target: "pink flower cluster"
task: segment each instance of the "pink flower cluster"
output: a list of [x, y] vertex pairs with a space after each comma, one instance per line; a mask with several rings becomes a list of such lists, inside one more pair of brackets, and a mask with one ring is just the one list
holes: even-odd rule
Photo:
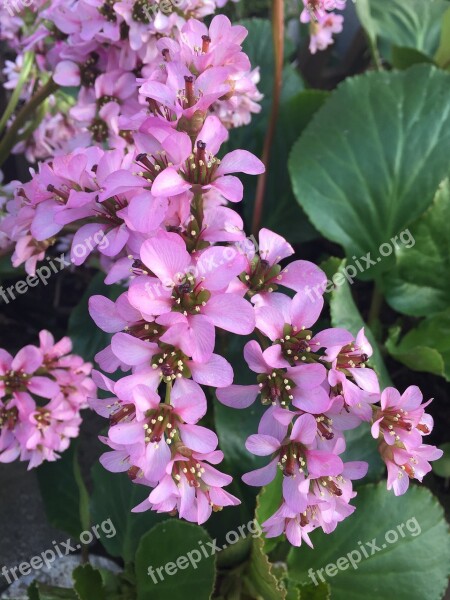
[[438, 460], [443, 454], [441, 449], [423, 443], [423, 436], [429, 434], [433, 427], [433, 420], [431, 416], [425, 413], [425, 408], [432, 400], [422, 404], [423, 395], [416, 386], [410, 386], [402, 395], [394, 388], [387, 387], [381, 395], [381, 406], [377, 407], [373, 418], [372, 433], [373, 437], [380, 440], [380, 453], [387, 466], [388, 474], [388, 489], [393, 489], [396, 496], [406, 493], [410, 479], [417, 479], [421, 481], [426, 474], [432, 470], [429, 461]]
[[248, 386], [234, 385], [216, 391], [219, 400], [228, 406], [240, 409], [247, 408], [258, 398], [268, 407], [259, 424], [258, 433], [249, 437], [245, 447], [256, 456], [271, 456], [270, 461], [266, 466], [246, 474], [243, 478], [248, 485], [263, 486], [273, 481], [279, 468], [282, 473], [282, 501], [280, 507], [262, 526], [269, 538], [285, 533], [292, 545], [299, 546], [303, 540], [311, 546], [310, 532], [319, 526], [328, 534], [355, 509], [349, 502], [356, 495], [352, 488], [352, 480], [363, 478], [368, 469], [365, 462], [343, 462], [340, 456], [346, 448], [344, 432], [360, 425], [363, 421], [372, 422], [372, 433], [375, 438], [382, 437], [380, 452], [388, 467], [388, 489], [394, 488], [395, 495], [405, 493], [410, 478], [421, 479], [431, 468], [428, 461], [438, 459], [443, 453], [434, 447], [422, 444], [422, 437], [432, 430], [432, 418], [425, 414], [420, 391], [412, 386], [401, 396], [394, 388], [387, 388], [381, 395], [376, 374], [366, 363], [373, 351], [362, 329], [355, 340], [347, 330], [336, 328], [316, 332], [314, 327], [324, 304], [321, 299], [313, 302], [300, 291], [292, 300], [276, 292], [262, 299], [256, 294], [256, 326], [264, 342], [264, 351], [256, 341], [248, 342], [244, 350], [244, 357], [249, 368], [257, 374], [257, 384]]
[[[120, 68], [113, 51], [107, 54], [110, 71], [93, 77], [93, 86], [82, 85], [77, 105], [72, 109], [80, 133], [69, 141], [74, 151], [57, 155], [49, 162], [40, 164], [38, 175], [18, 190], [15, 200], [7, 204], [8, 215], [1, 224], [0, 230], [16, 243], [13, 265], [25, 263], [28, 271], [33, 272], [48, 248], [56, 242], [56, 236], [72, 235], [76, 224], [76, 234], [72, 244], [86, 246], [86, 252], [73, 256], [75, 264], [82, 264], [94, 249], [104, 255], [103, 265], [110, 270], [113, 259], [115, 271], [109, 275], [111, 282], [127, 275], [129, 266], [126, 255], [137, 255], [145, 236], [152, 235], [162, 226], [191, 228], [190, 201], [197, 190], [208, 192], [204, 208], [205, 223], [209, 230], [199, 233], [198, 243], [236, 239], [243, 236], [241, 219], [222, 206], [226, 200], [237, 202], [243, 198], [242, 184], [231, 174], [235, 172], [260, 173], [260, 162], [243, 150], [230, 153], [221, 160], [215, 155], [228, 135], [226, 126], [238, 125], [236, 119], [245, 123], [259, 107], [251, 99], [256, 89], [246, 76], [251, 64], [240, 46], [247, 33], [244, 27], [231, 25], [226, 17], [216, 16], [208, 29], [201, 22], [191, 19], [182, 28], [180, 42], [164, 36], [156, 42], [157, 62], [146, 67], [146, 75], [138, 92], [135, 75]], [[63, 61], [57, 64], [55, 77], [67, 83], [78, 83], [72, 71], [80, 67], [73, 62]], [[88, 241], [96, 234], [99, 241], [102, 231], [107, 240], [103, 245]], [[115, 149], [106, 150], [94, 144], [106, 144]]]
[[[388, 486], [397, 494], [405, 492], [410, 478], [421, 479], [440, 451], [421, 442], [433, 426], [417, 388], [409, 388], [403, 396], [388, 387], [382, 394], [376, 373], [366, 365], [373, 351], [362, 329], [356, 337], [343, 328], [320, 329], [317, 324], [324, 305], [322, 296], [312, 300], [306, 289], [325, 289], [325, 273], [308, 261], [291, 259], [295, 251], [282, 236], [262, 228], [257, 245], [245, 238], [241, 216], [227, 204], [241, 202], [244, 188], [236, 173], [259, 175], [265, 170], [260, 160], [242, 148], [222, 156], [220, 150], [228, 135], [227, 128], [245, 122], [257, 110], [254, 72], [240, 46], [246, 34], [245, 28], [232, 26], [226, 17], [214, 17], [209, 28], [195, 19], [178, 24], [178, 13], [157, 25], [163, 33], [179, 31], [179, 35], [155, 35], [147, 19], [144, 0], [105, 3], [92, 0], [61, 1], [42, 13], [65, 36], [46, 60], [53, 61], [57, 82], [82, 86], [71, 116], [78, 124], [73, 149], [39, 166], [31, 181], [18, 188], [1, 229], [16, 244], [12, 262], [32, 272], [58, 237], [71, 235], [71, 260], [79, 266], [95, 251], [106, 274], [106, 284], [123, 282], [123, 293], [114, 301], [100, 295], [90, 298], [90, 313], [97, 326], [112, 335], [111, 343], [95, 357], [104, 373], [124, 372], [118, 380], [95, 371], [94, 382], [110, 396], [105, 400], [91, 399], [90, 406], [110, 421], [108, 436], [100, 438], [109, 448], [100, 461], [111, 472], [127, 472], [132, 482], [152, 488], [147, 499], [134, 509], [173, 513], [192, 522], [204, 523], [212, 512], [240, 502], [224, 489], [232, 479], [215, 468], [223, 459], [216, 434], [201, 422], [207, 414], [206, 386], [227, 406], [244, 410], [258, 399], [267, 407], [256, 433], [248, 438], [246, 448], [256, 456], [270, 457], [267, 465], [243, 476], [246, 483], [257, 486], [269, 484], [281, 470], [282, 499], [276, 511], [263, 525], [268, 537], [284, 533], [292, 544], [310, 543], [309, 533], [318, 527], [329, 533], [352, 512], [353, 481], [364, 477], [368, 466], [361, 461], [343, 462], [346, 431], [370, 422], [389, 470]], [[58, 440], [63, 446], [79, 421], [57, 420], [62, 401], [67, 409], [66, 385], [55, 406], [27, 410], [30, 393], [54, 395], [43, 383], [40, 368], [50, 369], [45, 359], [53, 342], [42, 342], [40, 351], [26, 349], [14, 359], [5, 357], [4, 377], [6, 394], [2, 432], [3, 456], [14, 458], [26, 449], [32, 453], [32, 465], [57, 451], [52, 418], [59, 422]], [[255, 385], [238, 385], [222, 347], [223, 332], [258, 338], [245, 344], [244, 359], [255, 376]], [[308, 14], [314, 25], [344, 3], [339, 0], [308, 2]], [[61, 391], [62, 370], [55, 367], [48, 381]], [[38, 442], [38, 433], [28, 436], [30, 424], [48, 433], [48, 443]], [[46, 40], [47, 28], [33, 32], [36, 46]], [[63, 370], [67, 382], [74, 374]]]
[[0, 349], [0, 462], [7, 463], [16, 460], [29, 461], [29, 469], [38, 466], [44, 461], [56, 461], [60, 453], [67, 449], [72, 438], [78, 437], [81, 421], [80, 410], [86, 408], [88, 397], [96, 396], [96, 386], [90, 377], [91, 365], [78, 356], [70, 354], [72, 348], [70, 338], [63, 338], [56, 344], [53, 337], [48, 331], [42, 330], [39, 336], [40, 346], [28, 345], [21, 349], [14, 358], [6, 350]]
[[[23, 51], [35, 51], [35, 61], [29, 81], [22, 91], [22, 99], [29, 99], [39, 81], [44, 82], [51, 78], [62, 87], [45, 102], [45, 109], [36, 121], [33, 135], [16, 145], [15, 152], [24, 152], [31, 162], [97, 143], [110, 148], [124, 148], [133, 145], [133, 134], [149, 114], [162, 111], [170, 121], [174, 113], [183, 119], [183, 112], [211, 111], [229, 128], [248, 123], [252, 113], [260, 112], [261, 95], [256, 86], [259, 80], [258, 69], [251, 70], [248, 58], [241, 52], [241, 45], [246, 35], [245, 27], [231, 25], [227, 17], [220, 15], [213, 19], [209, 28], [194, 18], [214, 13], [215, 0], [164, 0], [155, 3], [145, 0], [125, 0], [118, 2], [106, 0], [53, 0], [38, 12], [25, 10], [18, 30], [5, 29], [1, 34], [19, 53], [15, 63], [9, 61], [4, 71], [6, 88], [15, 88], [23, 61]], [[70, 86], [79, 88], [75, 99], [63, 89]]]
[[304, 7], [300, 17], [301, 23], [310, 23], [310, 40], [309, 49], [312, 54], [325, 49], [334, 43], [333, 34], [340, 33], [343, 29], [343, 25], [344, 17], [332, 11], [337, 10], [343, 10], [346, 4], [346, 0], [303, 0]]

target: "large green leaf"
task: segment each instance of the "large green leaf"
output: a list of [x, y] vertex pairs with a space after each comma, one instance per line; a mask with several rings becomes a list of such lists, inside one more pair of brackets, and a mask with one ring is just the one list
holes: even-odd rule
[[63, 588], [52, 586], [34, 581], [28, 588], [27, 592], [29, 600], [79, 600], [79, 597], [73, 589]]
[[[360, 600], [388, 598], [399, 600], [441, 600], [446, 588], [450, 562], [450, 539], [442, 508], [437, 501], [427, 489], [414, 486], [404, 496], [398, 497], [387, 491], [384, 482], [377, 485], [370, 484], [359, 489], [355, 500], [356, 512], [349, 517], [329, 536], [318, 530], [312, 533], [314, 551], [305, 546], [291, 550], [288, 560], [290, 578], [302, 583], [319, 583], [322, 579], [330, 584], [332, 600]], [[368, 556], [364, 556], [361, 545]]]
[[424, 316], [444, 310], [449, 306], [450, 288], [450, 187], [448, 179], [440, 187], [433, 204], [423, 216], [411, 226], [409, 247], [401, 244], [396, 251], [396, 264], [395, 269], [385, 275], [383, 283], [385, 298], [394, 309], [405, 314], [415, 316]]
[[415, 49], [429, 56], [433, 56], [437, 49], [439, 44], [442, 17], [448, 6], [445, 0], [363, 0], [360, 7], [360, 0], [357, 0], [355, 4], [358, 15], [362, 24], [372, 41], [378, 38], [382, 54], [389, 60], [391, 56], [390, 52], [393, 45], [401, 46]]
[[93, 466], [92, 474], [94, 486], [91, 502], [92, 520], [99, 525], [110, 518], [117, 533], [109, 538], [101, 534], [100, 541], [110, 555], [122, 558], [126, 563], [132, 561], [142, 536], [164, 517], [150, 511], [139, 513], [132, 513], [131, 509], [138, 505], [148, 496], [150, 491], [147, 487], [135, 484], [130, 481], [126, 474], [109, 473], [99, 463]]
[[106, 600], [106, 592], [103, 583], [101, 573], [88, 564], [78, 566], [73, 572], [74, 588], [80, 600]]
[[70, 447], [62, 454], [60, 459], [54, 462], [44, 462], [36, 471], [40, 490], [48, 520], [56, 528], [66, 532], [76, 539], [86, 528], [86, 522], [82, 523], [80, 509], [82, 501], [76, 470], [78, 470], [76, 450], [76, 444], [72, 443]]
[[444, 15], [442, 22], [442, 26], [440, 43], [435, 56], [435, 60], [437, 64], [443, 68], [450, 69], [450, 8], [448, 8]]
[[265, 547], [264, 540], [259, 537], [254, 539], [252, 550], [247, 568], [244, 577], [247, 588], [251, 593], [250, 597], [259, 598], [266, 600], [285, 600], [287, 591], [282, 580], [277, 578], [272, 565], [265, 552]]
[[380, 271], [388, 270], [393, 264], [393, 250], [395, 238], [431, 204], [439, 184], [447, 174], [450, 164], [450, 106], [448, 102], [450, 74], [426, 65], [418, 65], [402, 72], [370, 73], [346, 80], [316, 114], [292, 150], [289, 166], [295, 194], [316, 228], [328, 238], [344, 246], [349, 262], [371, 253], [370, 258], [375, 264], [365, 269], [365, 261], [360, 261], [363, 267], [361, 278], [375, 278]]
[[135, 564], [137, 588], [138, 593], [137, 600], [185, 600], [189, 599], [202, 600], [209, 600], [214, 585], [215, 575], [215, 561], [211, 545], [211, 539], [201, 527], [177, 520], [172, 520], [158, 524], [143, 537], [136, 554]]
[[450, 309], [421, 321], [417, 327], [411, 330], [399, 341], [400, 332], [399, 328], [394, 328], [391, 332], [390, 336], [386, 343], [386, 347], [392, 356], [412, 370], [427, 372], [442, 376], [450, 382]]
[[[352, 295], [350, 286], [347, 279], [337, 279], [336, 277], [332, 280], [339, 283], [331, 293], [330, 298], [330, 307], [332, 323], [334, 327], [342, 327], [349, 330], [355, 337], [360, 329], [364, 328], [365, 334], [372, 346], [373, 350], [373, 354], [369, 360], [369, 365], [376, 371], [379, 378], [381, 387], [384, 388], [392, 384], [376, 340], [368, 326], [365, 323], [355, 303]], [[337, 272], [345, 274], [345, 262], [342, 262]]]

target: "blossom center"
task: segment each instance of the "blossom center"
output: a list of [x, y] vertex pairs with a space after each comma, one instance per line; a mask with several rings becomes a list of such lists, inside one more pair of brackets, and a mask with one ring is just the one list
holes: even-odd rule
[[248, 288], [248, 293], [250, 297], [261, 292], [271, 292], [275, 291], [279, 288], [274, 281], [276, 279], [281, 280], [282, 276], [280, 275], [281, 267], [277, 264], [271, 265], [268, 261], [257, 256], [255, 256], [250, 263], [250, 272], [240, 275], [240, 279]]
[[152, 369], [160, 369], [163, 379], [167, 384], [178, 378], [184, 377], [185, 378], [190, 378], [191, 374], [187, 364], [188, 357], [180, 350], [179, 350], [167, 345], [164, 352], [161, 353], [154, 356], [152, 360]]
[[109, 22], [115, 22], [117, 21], [117, 17], [113, 7], [114, 7], [115, 1], [116, 0], [105, 0], [104, 4], [100, 7], [98, 9], [99, 13]]
[[172, 296], [174, 303], [173, 310], [182, 313], [186, 316], [189, 314], [193, 315], [200, 312], [201, 308], [205, 306], [211, 295], [209, 291], [204, 289], [201, 285], [201, 282], [197, 282], [192, 274], [187, 274], [173, 287]]
[[286, 377], [286, 374], [281, 370], [274, 370], [270, 375], [262, 374], [258, 376], [257, 380], [260, 388], [261, 402], [264, 405], [279, 405], [282, 407], [287, 407], [293, 398], [292, 389], [296, 387], [294, 382]]

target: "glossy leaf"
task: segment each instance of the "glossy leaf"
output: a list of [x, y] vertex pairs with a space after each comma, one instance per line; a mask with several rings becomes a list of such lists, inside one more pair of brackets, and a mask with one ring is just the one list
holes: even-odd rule
[[432, 57], [439, 46], [441, 22], [442, 17], [448, 6], [445, 0], [362, 0], [363, 7], [359, 6], [360, 0], [355, 3], [360, 21], [372, 40], [378, 39], [382, 55], [390, 61], [392, 44], [418, 50]]
[[139, 513], [131, 513], [132, 509], [143, 501], [149, 495], [150, 491], [147, 487], [135, 484], [130, 481], [126, 474], [111, 473], [103, 468], [99, 463], [93, 467], [92, 474], [94, 485], [91, 502], [92, 521], [100, 524], [110, 518], [117, 533], [109, 538], [101, 534], [100, 541], [111, 556], [120, 557], [127, 563], [133, 560], [141, 537], [153, 527], [163, 517], [151, 511]]
[[202, 527], [178, 520], [171, 520], [158, 524], [143, 537], [136, 554], [135, 564], [137, 588], [137, 600], [185, 600], [192, 597], [198, 600], [209, 600], [215, 582], [215, 560], [210, 545], [211, 539]]
[[417, 327], [411, 330], [398, 342], [400, 329], [393, 329], [389, 338], [386, 343], [386, 347], [392, 356], [412, 370], [428, 372], [441, 376], [450, 382], [450, 308], [445, 311], [421, 321]]
[[384, 277], [383, 282], [384, 294], [387, 301], [395, 310], [411, 316], [427, 316], [445, 309], [449, 306], [450, 285], [450, 184], [447, 179], [440, 187], [432, 205], [423, 216], [418, 219], [410, 228], [410, 235], [406, 236], [409, 240], [407, 245], [402, 244], [396, 251], [396, 267]]
[[450, 82], [450, 75], [427, 65], [419, 65], [402, 72], [369, 73], [346, 80], [316, 114], [292, 150], [289, 167], [295, 195], [314, 225], [325, 237], [345, 247], [349, 264], [370, 252], [369, 258], [374, 263], [357, 271], [359, 278], [372, 279], [393, 266], [393, 240], [431, 204], [439, 184], [447, 174], [450, 166], [450, 110], [435, 111], [436, 106], [448, 107], [447, 95]]
[[388, 492], [384, 482], [377, 485], [368, 485], [358, 489], [358, 495], [352, 502], [356, 507], [355, 513], [349, 517], [330, 535], [317, 530], [310, 535], [314, 545], [314, 551], [307, 546], [292, 549], [288, 558], [289, 576], [300, 583], [330, 583], [332, 600], [366, 600], [370, 598], [389, 598], [394, 597], [398, 600], [441, 600], [446, 588], [450, 562], [450, 538], [442, 507], [427, 489], [414, 486], [403, 496], [396, 498], [392, 492]]

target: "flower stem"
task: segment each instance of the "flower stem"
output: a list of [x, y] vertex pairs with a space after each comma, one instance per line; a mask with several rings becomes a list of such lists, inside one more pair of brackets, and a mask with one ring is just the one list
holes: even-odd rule
[[278, 117], [282, 84], [282, 80], [284, 53], [284, 0], [273, 0], [272, 28], [275, 62], [273, 95], [272, 104], [268, 127], [264, 141], [263, 150], [261, 159], [265, 167], [265, 172], [261, 174], [258, 178], [252, 224], [252, 234], [256, 236], [259, 230], [261, 221], [266, 188], [268, 168], [270, 159], [270, 153], [273, 142]]
[[374, 332], [376, 331], [377, 325], [379, 318], [384, 299], [383, 295], [377, 285], [375, 285], [372, 296], [371, 303], [368, 316], [368, 324], [370, 329]]
[[37, 90], [28, 103], [24, 105], [17, 115], [17, 116], [0, 143], [0, 168], [4, 162], [5, 162], [16, 142], [16, 137], [19, 131], [25, 124], [29, 118], [33, 117], [36, 110], [44, 100], [58, 89], [58, 85], [50, 78], [47, 83]]
[[170, 405], [171, 392], [172, 388], [172, 382], [167, 382], [166, 384], [165, 399], [165, 403]]
[[23, 66], [16, 86], [0, 121], [0, 135], [6, 126], [8, 120], [13, 113], [20, 99], [20, 95], [24, 85], [29, 75], [34, 62], [34, 52], [28, 52], [24, 54]]

